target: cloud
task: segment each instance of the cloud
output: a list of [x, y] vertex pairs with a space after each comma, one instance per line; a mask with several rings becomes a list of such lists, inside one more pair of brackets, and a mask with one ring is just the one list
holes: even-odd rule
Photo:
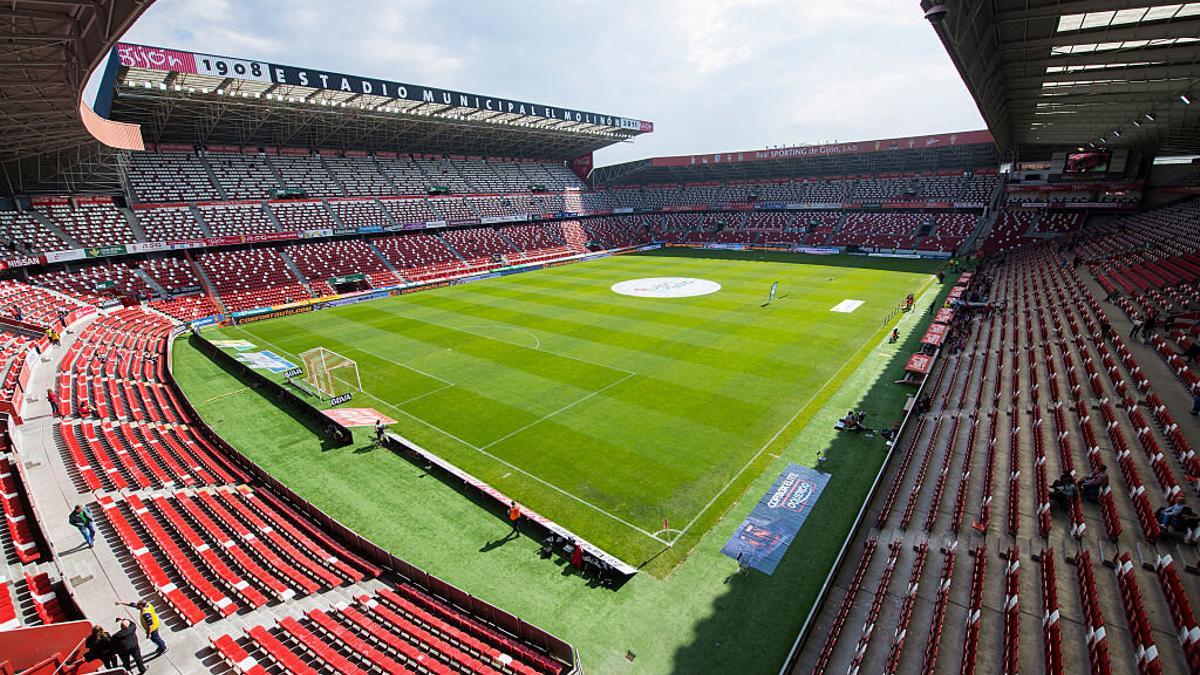
[[858, 140], [980, 128], [983, 124], [971, 98], [916, 3], [899, 0], [668, 0], [644, 1], [528, 0], [524, 3], [415, 0], [314, 0], [235, 2], [231, 0], [158, 0], [132, 30], [127, 40], [425, 84], [654, 121], [656, 132], [597, 152], [598, 165], [652, 156], [740, 150], [831, 140]]

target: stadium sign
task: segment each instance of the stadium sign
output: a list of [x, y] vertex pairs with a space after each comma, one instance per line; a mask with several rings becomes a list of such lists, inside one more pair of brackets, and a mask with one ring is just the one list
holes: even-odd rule
[[92, 258], [124, 255], [127, 251], [125, 245], [114, 245], [116, 246], [93, 247], [84, 249], [86, 258]]
[[837, 155], [860, 154], [905, 150], [913, 150], [993, 143], [992, 135], [986, 130], [845, 143], [841, 143], [698, 155], [658, 157], [651, 160], [651, 166], [678, 166], [713, 165]]
[[256, 81], [269, 84], [297, 86], [364, 95], [371, 95], [439, 105], [621, 128], [640, 133], [653, 131], [653, 123], [610, 115], [560, 108], [511, 99], [492, 97], [406, 83], [343, 74], [330, 71], [238, 59], [208, 54], [179, 51], [157, 47], [120, 43], [114, 49], [122, 66], [145, 69]]

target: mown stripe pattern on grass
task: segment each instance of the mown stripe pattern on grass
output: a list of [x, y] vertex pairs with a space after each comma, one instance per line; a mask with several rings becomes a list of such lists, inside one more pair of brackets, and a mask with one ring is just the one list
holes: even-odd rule
[[[792, 257], [752, 258], [705, 254], [664, 254], [608, 259], [248, 325], [226, 335], [294, 354], [318, 345], [357, 359], [368, 403], [397, 414], [398, 431], [626, 559], [635, 561], [661, 546], [649, 538], [668, 517], [675, 527], [697, 519], [731, 480], [865, 344], [899, 300], [928, 281], [928, 263], [896, 262], [881, 266], [844, 258], [797, 265]], [[665, 274], [713, 279], [724, 287], [718, 294], [686, 299], [630, 298], [608, 290], [617, 281]], [[853, 314], [829, 311], [848, 297], [866, 302]], [[778, 300], [765, 307], [769, 286], [780, 280]]]

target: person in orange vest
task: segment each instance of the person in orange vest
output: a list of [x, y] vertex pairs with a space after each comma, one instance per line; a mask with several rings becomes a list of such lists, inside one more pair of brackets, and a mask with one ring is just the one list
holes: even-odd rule
[[508, 510], [508, 517], [512, 529], [510, 534], [514, 534], [519, 535], [518, 524], [522, 514], [520, 508], [515, 501], [510, 501], [510, 506]]

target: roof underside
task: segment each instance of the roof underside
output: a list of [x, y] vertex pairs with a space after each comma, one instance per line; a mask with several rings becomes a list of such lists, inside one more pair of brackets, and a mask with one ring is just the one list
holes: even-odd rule
[[930, 20], [968, 87], [1004, 156], [1031, 160], [1065, 148], [1088, 145], [1139, 149], [1164, 154], [1189, 154], [1200, 151], [1200, 101], [1187, 105], [1182, 97], [1194, 99], [1200, 94], [1200, 2], [1136, 2], [1108, 0], [921, 0], [928, 16], [939, 14], [937, 6], [946, 9], [941, 17]]
[[600, 148], [632, 138], [639, 133], [617, 127], [460, 107], [373, 95], [196, 74], [123, 67], [119, 71], [111, 119], [140, 124], [147, 143], [228, 144], [251, 146], [332, 148], [570, 160]]
[[995, 146], [989, 143], [871, 152], [797, 157], [760, 161], [655, 166], [648, 159], [597, 168], [591, 176], [596, 185], [692, 182], [742, 180], [763, 180], [788, 177], [831, 176], [929, 171], [952, 169], [971, 169], [997, 166], [998, 160]]
[[116, 41], [153, 0], [5, 0], [0, 9], [0, 190], [21, 191], [93, 160], [101, 148], [81, 122], [79, 106], [86, 79]]

